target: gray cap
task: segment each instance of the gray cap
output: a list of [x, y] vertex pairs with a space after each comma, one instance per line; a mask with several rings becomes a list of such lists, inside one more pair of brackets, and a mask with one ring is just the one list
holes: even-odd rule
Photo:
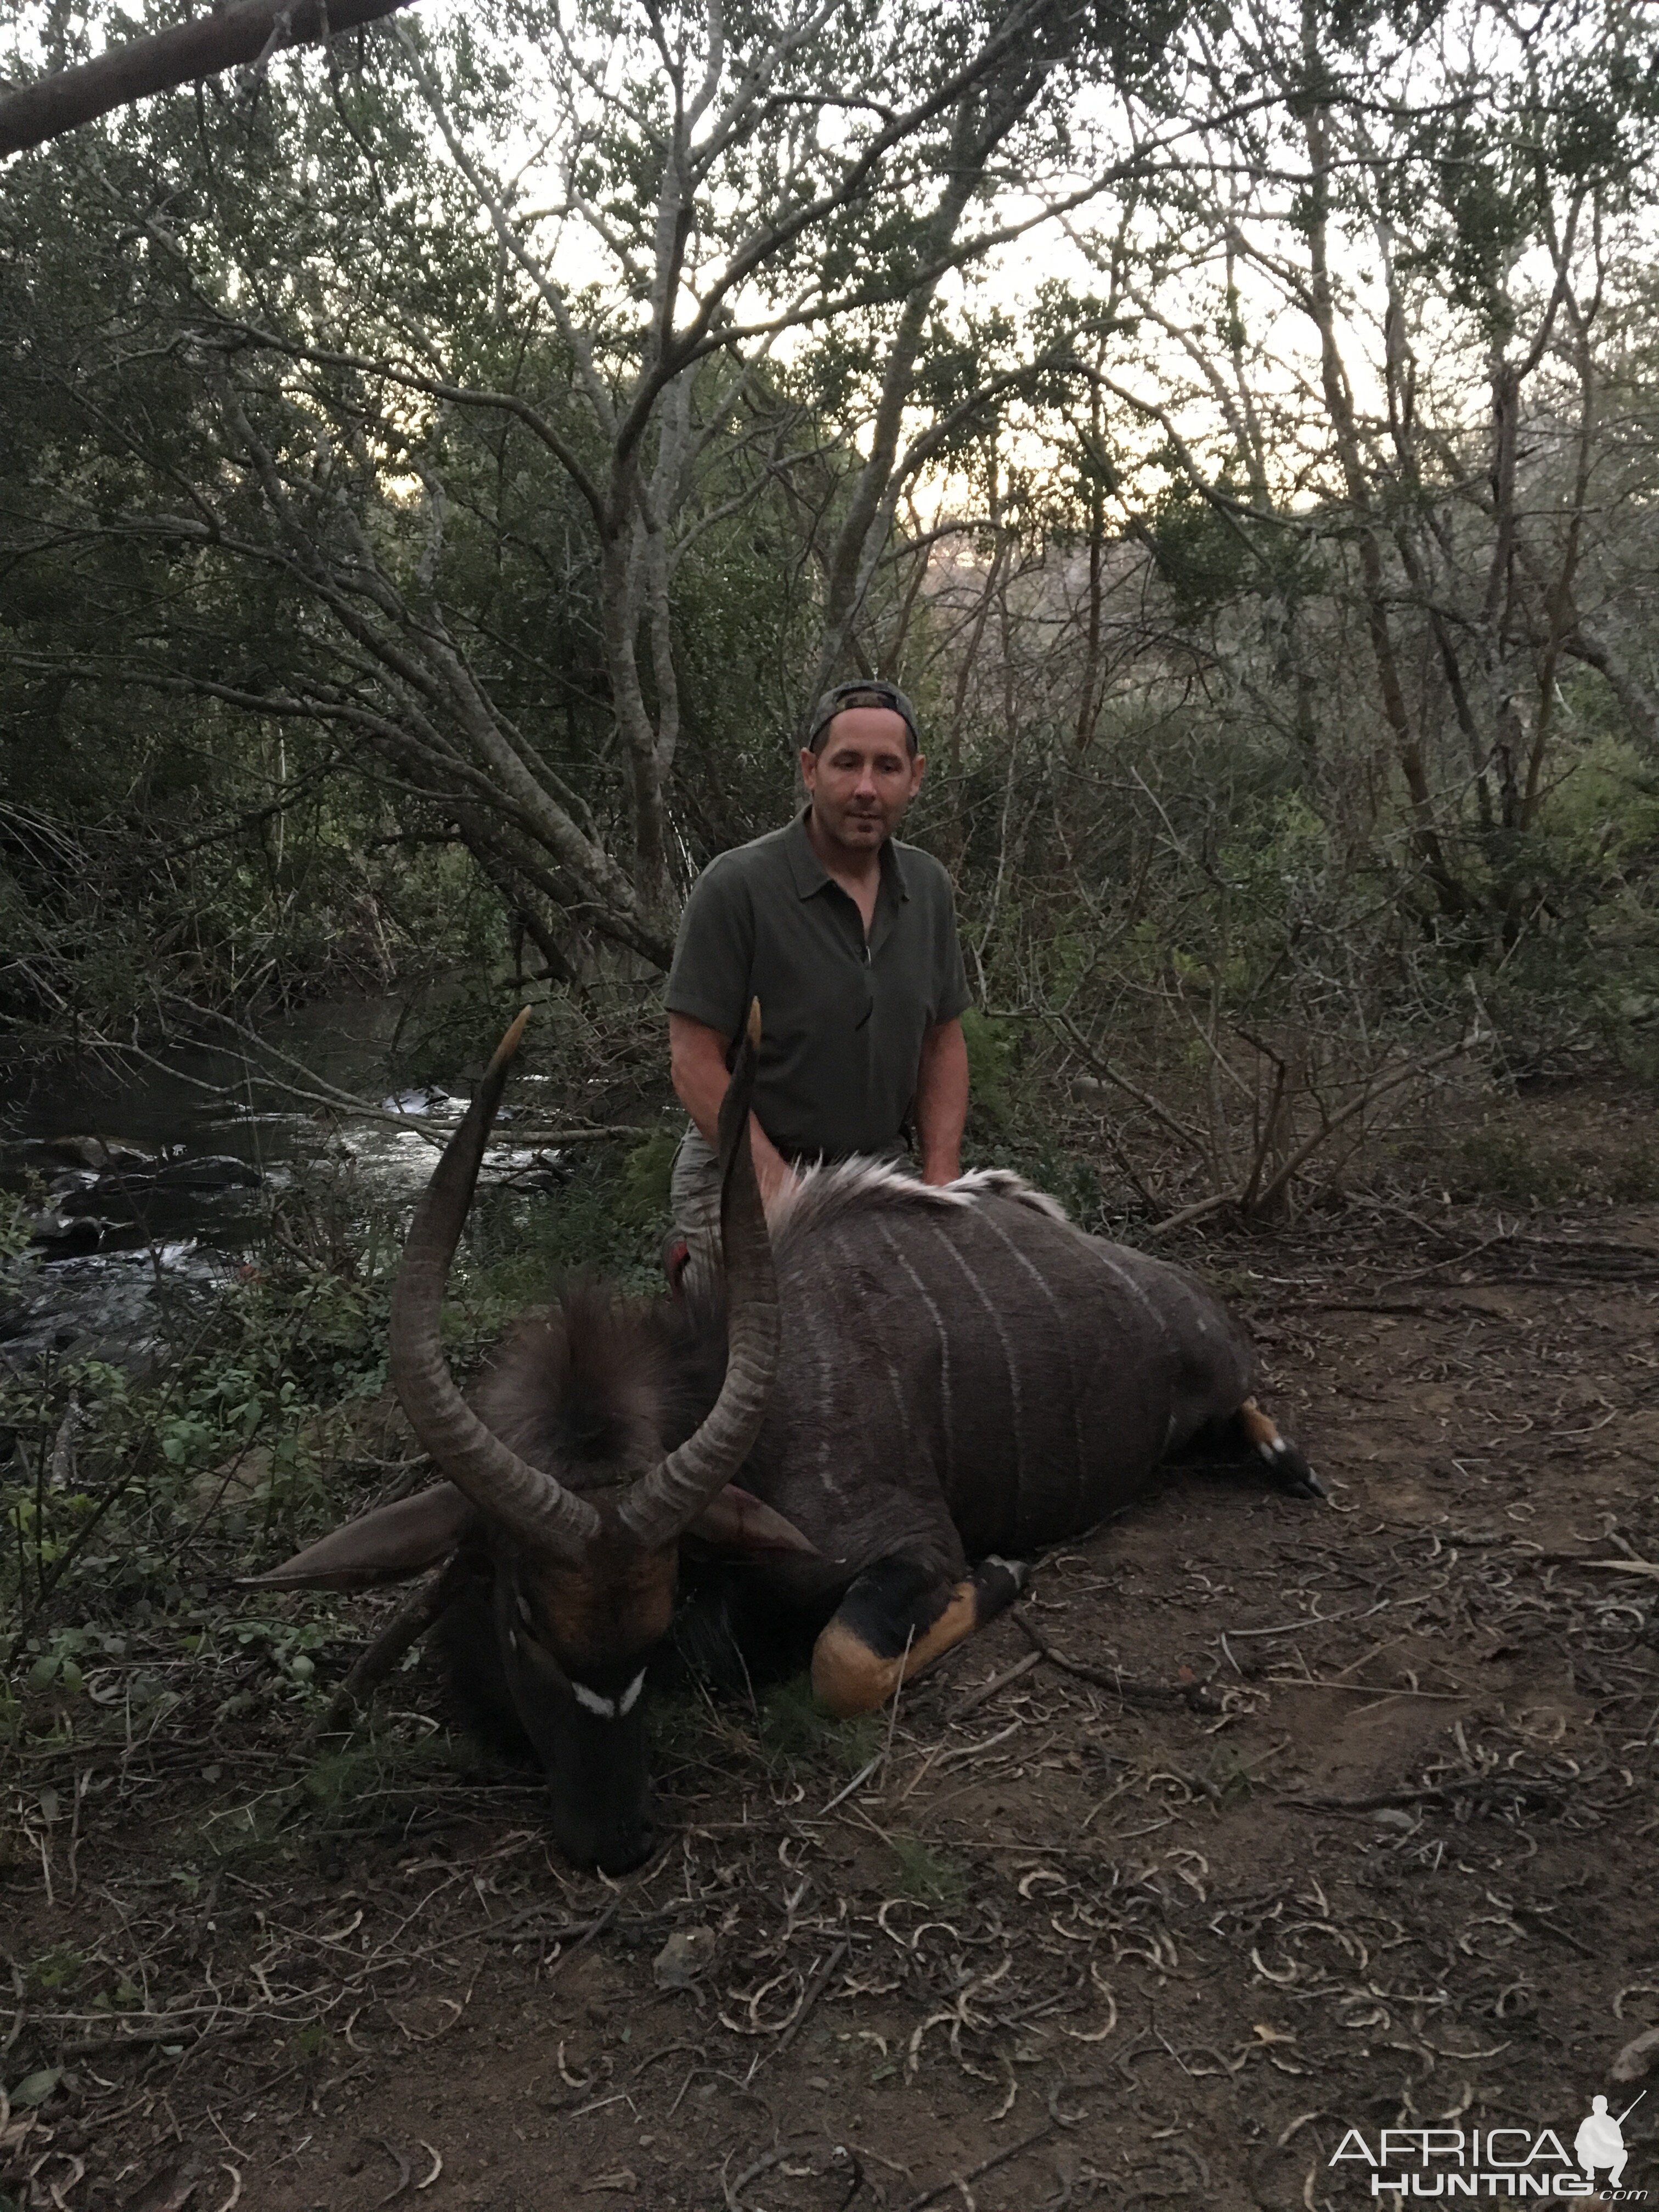
[[823, 694], [816, 705], [805, 741], [808, 749], [815, 751], [830, 722], [845, 709], [863, 707], [883, 708], [899, 714], [907, 726], [912, 754], [920, 750], [920, 737], [915, 710], [907, 696], [894, 684], [881, 679], [866, 679], [842, 683]]

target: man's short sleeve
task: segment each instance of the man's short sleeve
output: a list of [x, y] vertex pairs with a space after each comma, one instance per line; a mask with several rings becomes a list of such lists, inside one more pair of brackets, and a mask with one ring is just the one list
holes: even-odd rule
[[666, 1008], [732, 1037], [741, 1027], [751, 994], [750, 982], [754, 950], [754, 916], [750, 892], [738, 868], [716, 861], [707, 869], [692, 890], [679, 928], [665, 992]]

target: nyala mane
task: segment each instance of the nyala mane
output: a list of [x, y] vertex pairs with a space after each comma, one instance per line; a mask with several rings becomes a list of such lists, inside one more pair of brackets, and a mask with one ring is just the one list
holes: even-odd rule
[[529, 1463], [555, 1470], [574, 1487], [582, 1488], [585, 1473], [642, 1468], [689, 1435], [714, 1401], [725, 1369], [724, 1316], [684, 1314], [666, 1301], [625, 1297], [594, 1281], [579, 1280], [566, 1287], [549, 1311], [523, 1322], [501, 1348], [472, 1396], [477, 1414], [501, 1441]]
[[814, 1234], [849, 1215], [865, 1215], [873, 1211], [946, 1214], [963, 1212], [994, 1197], [1019, 1203], [1063, 1224], [1068, 1218], [1060, 1203], [1008, 1169], [975, 1170], [945, 1186], [928, 1186], [890, 1161], [857, 1157], [831, 1164], [811, 1166], [798, 1171], [794, 1180], [768, 1208], [768, 1221], [775, 1248]]

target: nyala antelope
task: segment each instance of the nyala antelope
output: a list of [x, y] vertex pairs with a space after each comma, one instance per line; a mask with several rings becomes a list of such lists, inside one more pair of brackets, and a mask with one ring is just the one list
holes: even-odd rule
[[1299, 1498], [1322, 1494], [1309, 1467], [1256, 1404], [1257, 1360], [1243, 1327], [1186, 1270], [1079, 1231], [1053, 1201], [1005, 1171], [978, 1171], [939, 1189], [866, 1160], [810, 1170], [765, 1213], [747, 1137], [760, 1030], [753, 1009], [720, 1120], [725, 1289], [717, 1310], [578, 1286], [507, 1340], [468, 1403], [448, 1373], [437, 1326], [445, 1284], [526, 1015], [508, 1032], [416, 1209], [392, 1301], [391, 1372], [416, 1437], [446, 1480], [352, 1521], [262, 1580], [267, 1586], [362, 1588], [451, 1561], [440, 1639], [470, 1707], [526, 1738], [548, 1775], [554, 1831], [570, 1859], [616, 1875], [655, 1848], [644, 1693], [675, 1622], [684, 1542], [708, 1598], [709, 1560], [726, 1561], [722, 1619], [738, 1641], [793, 1625], [811, 1640], [811, 1684], [830, 1713], [848, 1717], [878, 1707], [905, 1678], [997, 1615], [1022, 1587], [1021, 1555], [1084, 1531], [1138, 1492], [1160, 1461], [1204, 1436], [1258, 1455], [1278, 1486]]

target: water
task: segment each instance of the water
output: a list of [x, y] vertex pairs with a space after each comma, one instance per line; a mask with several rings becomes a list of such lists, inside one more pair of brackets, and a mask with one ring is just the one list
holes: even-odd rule
[[[328, 1001], [268, 1031], [260, 1058], [204, 1046], [176, 1051], [163, 1067], [137, 1056], [60, 1061], [16, 1085], [0, 1107], [0, 1187], [28, 1193], [37, 1235], [27, 1258], [0, 1278], [0, 1360], [15, 1363], [47, 1352], [142, 1365], [155, 1339], [162, 1307], [211, 1297], [260, 1250], [272, 1205], [296, 1179], [323, 1166], [348, 1171], [364, 1206], [408, 1211], [432, 1170], [441, 1135], [465, 1108], [465, 1084], [385, 1095], [385, 1072], [404, 1008], [392, 998]], [[491, 1147], [490, 1177], [554, 1165], [548, 1156], [511, 1146]], [[349, 1094], [409, 1123], [374, 1117], [335, 1094]]]

